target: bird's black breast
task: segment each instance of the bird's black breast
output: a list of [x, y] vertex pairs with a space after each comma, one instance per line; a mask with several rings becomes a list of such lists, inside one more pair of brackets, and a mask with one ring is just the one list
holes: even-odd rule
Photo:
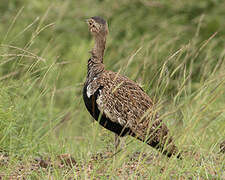
[[87, 88], [88, 84], [85, 84], [84, 88], [83, 89], [83, 99], [86, 107], [89, 112], [95, 120], [99, 122], [99, 124], [106, 128], [107, 129], [119, 135], [120, 136], [124, 136], [130, 133], [130, 129], [129, 128], [125, 128], [118, 123], [116, 123], [112, 121], [108, 118], [106, 116], [103, 112], [103, 114], [100, 114], [100, 110], [99, 110], [96, 102], [98, 95], [99, 97], [100, 90], [104, 88], [105, 87], [100, 86], [94, 94], [89, 97], [87, 95]]

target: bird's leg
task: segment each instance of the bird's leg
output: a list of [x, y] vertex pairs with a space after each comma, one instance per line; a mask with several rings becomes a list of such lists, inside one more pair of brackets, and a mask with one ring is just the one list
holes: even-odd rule
[[114, 147], [115, 154], [117, 150], [120, 143], [120, 137], [116, 134], [115, 133], [114, 141], [115, 149]]
[[116, 134], [115, 135], [114, 141], [115, 149], [115, 154], [117, 152], [119, 145], [120, 145], [122, 149], [124, 149], [126, 145], [125, 146], [125, 142], [124, 139], [119, 136]]

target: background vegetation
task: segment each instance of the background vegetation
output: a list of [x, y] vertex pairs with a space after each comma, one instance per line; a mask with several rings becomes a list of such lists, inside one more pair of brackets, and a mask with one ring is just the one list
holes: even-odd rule
[[[87, 179], [91, 178], [104, 179], [170, 179], [182, 179], [191, 178], [210, 179], [214, 178], [225, 179], [225, 161], [224, 154], [219, 154], [219, 145], [225, 138], [225, 8], [224, 0], [187, 0], [169, 0], [165, 1], [129, 0], [116, 1], [104, 0], [93, 1], [89, 0], [76, 1], [72, 0], [59, 1], [33, 0], [1, 0], [0, 7], [0, 177], [7, 179], [14, 176], [30, 179]], [[82, 98], [82, 87], [85, 80], [87, 62], [90, 50], [93, 44], [84, 19], [98, 14], [108, 20], [110, 34], [108, 38], [105, 62], [107, 68], [114, 71], [118, 71], [139, 83], [161, 108], [160, 113], [174, 135], [177, 144], [185, 155], [183, 161], [173, 158], [169, 160], [153, 149], [131, 138], [126, 138], [127, 146], [115, 156], [111, 157], [113, 150], [113, 134], [92, 122], [90, 116], [86, 110]], [[62, 162], [62, 155], [74, 160], [68, 167]]]

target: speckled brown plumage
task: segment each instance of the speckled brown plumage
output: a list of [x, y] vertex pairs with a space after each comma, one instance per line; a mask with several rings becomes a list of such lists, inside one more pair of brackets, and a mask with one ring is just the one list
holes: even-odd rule
[[108, 27], [106, 21], [99, 17], [93, 17], [88, 20], [89, 29], [95, 40], [95, 45], [91, 52], [91, 57], [88, 61], [88, 68], [87, 77], [83, 91], [83, 96], [86, 107], [95, 120], [99, 120], [99, 123], [107, 129], [112, 131], [120, 136], [130, 135], [140, 140], [145, 142], [151, 146], [157, 148], [169, 157], [174, 154], [177, 154], [177, 148], [173, 143], [172, 137], [169, 137], [169, 131], [165, 124], [159, 118], [152, 101], [139, 85], [126, 77], [111, 71], [105, 70], [103, 62], [104, 49], [105, 49], [106, 36], [108, 33]]

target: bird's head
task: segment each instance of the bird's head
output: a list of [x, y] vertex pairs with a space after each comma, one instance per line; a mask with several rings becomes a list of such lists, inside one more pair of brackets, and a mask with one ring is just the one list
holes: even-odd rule
[[92, 17], [88, 19], [87, 18], [87, 22], [89, 30], [91, 33], [93, 35], [98, 37], [99, 36], [106, 36], [108, 33], [108, 26], [106, 21], [102, 18], [98, 16], [94, 16], [96, 17]]

